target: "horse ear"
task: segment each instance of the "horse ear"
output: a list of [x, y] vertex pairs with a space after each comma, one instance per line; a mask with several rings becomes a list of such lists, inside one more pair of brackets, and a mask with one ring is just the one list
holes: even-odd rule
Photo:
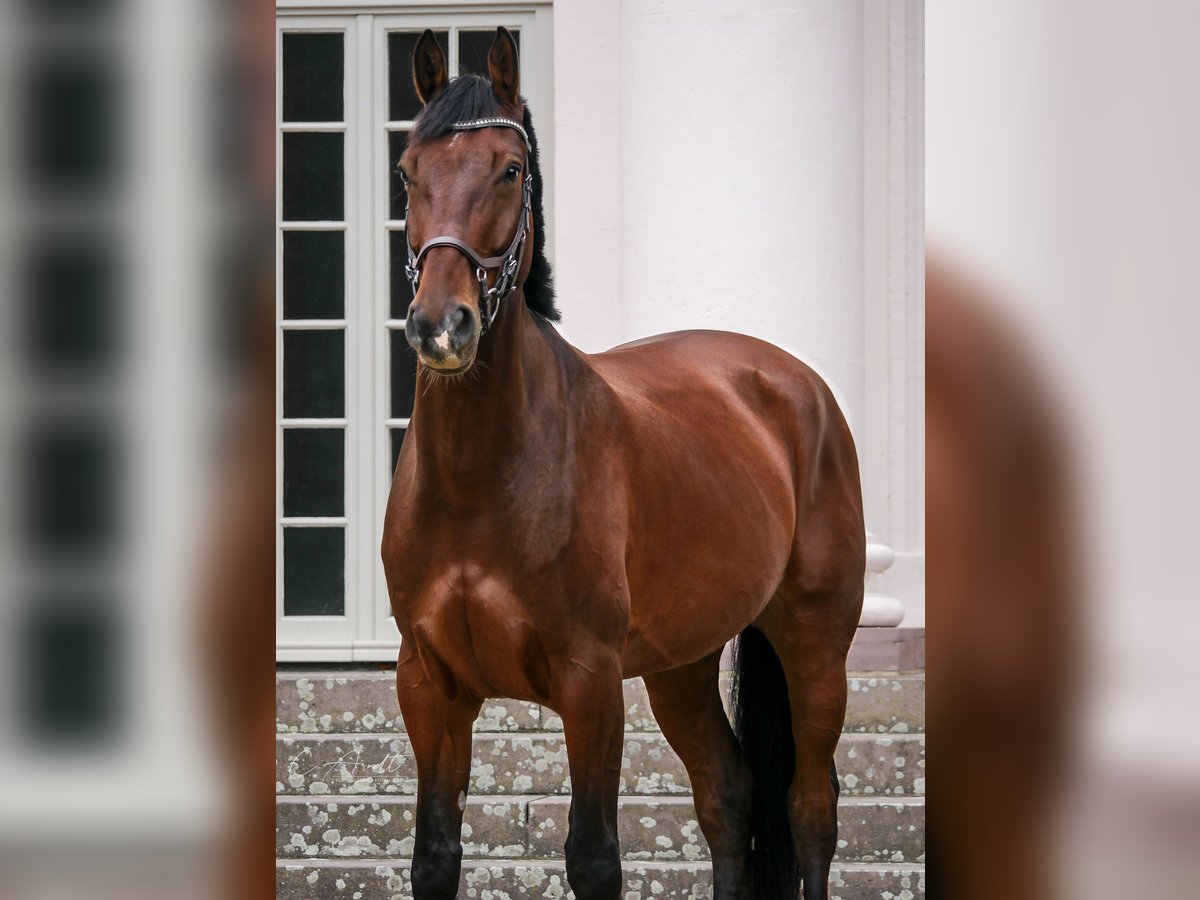
[[423, 104], [427, 104], [445, 85], [448, 79], [446, 57], [431, 29], [426, 29], [418, 41], [413, 53], [413, 81], [418, 96]]
[[520, 108], [519, 62], [517, 45], [511, 33], [505, 27], [498, 27], [495, 39], [488, 54], [488, 69], [493, 89], [498, 99], [505, 105], [513, 109]]

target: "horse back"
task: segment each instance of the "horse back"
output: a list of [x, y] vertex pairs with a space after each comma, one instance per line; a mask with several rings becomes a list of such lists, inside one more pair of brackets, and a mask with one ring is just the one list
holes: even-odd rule
[[824, 477], [858, 482], [857, 458], [851, 433], [831, 388], [817, 372], [795, 356], [761, 339], [728, 332], [696, 330], [670, 333], [632, 341], [588, 358], [593, 368], [612, 391], [622, 420], [640, 446], [663, 447], [686, 462], [689, 454], [711, 452], [724, 457], [757, 457], [764, 454], [785, 456], [795, 485], [807, 494], [818, 493]]

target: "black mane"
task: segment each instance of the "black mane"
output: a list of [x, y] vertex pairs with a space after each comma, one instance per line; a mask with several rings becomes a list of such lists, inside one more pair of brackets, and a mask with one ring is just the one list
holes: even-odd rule
[[[478, 75], [464, 74], [449, 82], [424, 108], [415, 120], [409, 140], [415, 144], [432, 140], [450, 133], [453, 123], [504, 114], [489, 80]], [[533, 258], [529, 274], [524, 286], [526, 305], [534, 313], [551, 321], [559, 321], [562, 313], [556, 308], [552, 271], [545, 254], [546, 233], [543, 206], [543, 188], [537, 140], [528, 106], [522, 97], [524, 111], [522, 124], [530, 139], [531, 149], [529, 164], [533, 176], [531, 201], [533, 214], [534, 236]]]

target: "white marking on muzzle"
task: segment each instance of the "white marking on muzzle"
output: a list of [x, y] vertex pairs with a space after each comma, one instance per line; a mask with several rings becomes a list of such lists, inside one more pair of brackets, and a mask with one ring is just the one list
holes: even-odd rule
[[441, 331], [433, 340], [434, 345], [443, 351], [448, 353], [451, 349], [450, 342], [450, 337], [448, 331]]

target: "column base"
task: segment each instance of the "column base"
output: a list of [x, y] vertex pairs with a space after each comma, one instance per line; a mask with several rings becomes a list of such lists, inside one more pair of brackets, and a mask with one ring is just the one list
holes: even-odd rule
[[876, 539], [872, 533], [868, 530], [866, 553], [866, 591], [859, 627], [894, 627], [900, 625], [905, 615], [905, 609], [901, 601], [878, 591], [886, 588], [882, 574], [893, 565], [895, 557], [891, 548]]
[[894, 627], [900, 625], [905, 615], [905, 609], [900, 600], [888, 596], [876, 594], [867, 594], [864, 598], [862, 613], [860, 618], [859, 627]]

